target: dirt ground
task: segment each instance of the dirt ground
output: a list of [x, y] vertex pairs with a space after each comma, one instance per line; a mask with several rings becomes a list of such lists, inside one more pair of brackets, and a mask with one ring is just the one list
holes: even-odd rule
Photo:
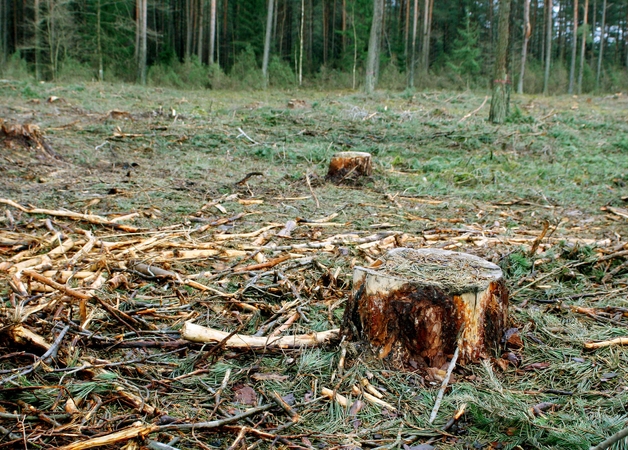
[[[2, 332], [0, 363], [0, 445], [9, 448], [416, 448], [589, 448], [625, 426], [628, 396], [627, 353], [617, 341], [596, 350], [585, 345], [626, 336], [628, 282], [627, 200], [628, 101], [622, 94], [577, 98], [514, 97], [512, 115], [506, 125], [489, 125], [484, 95], [469, 92], [379, 93], [372, 97], [350, 92], [247, 92], [177, 91], [121, 85], [74, 85], [34, 84], [0, 80], [0, 285]], [[510, 291], [509, 338], [484, 362], [456, 367], [434, 424], [427, 422], [447, 367], [403, 367], [375, 358], [364, 345], [333, 340], [308, 348], [230, 348], [226, 340], [202, 345], [186, 339], [181, 329], [187, 321], [228, 333], [266, 337], [309, 335], [339, 328], [352, 285], [352, 267], [370, 265], [393, 247], [432, 247], [475, 254], [501, 266]], [[373, 176], [340, 186], [324, 180], [331, 157], [339, 151], [366, 151], [373, 155]], [[385, 404], [370, 399], [361, 380], [366, 379]], [[324, 387], [348, 399], [329, 398]]]

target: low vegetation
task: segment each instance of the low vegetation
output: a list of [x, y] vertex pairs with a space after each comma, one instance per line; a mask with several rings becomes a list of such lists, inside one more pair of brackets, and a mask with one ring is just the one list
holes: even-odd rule
[[[515, 96], [506, 125], [490, 125], [485, 95], [467, 91], [379, 91], [371, 97], [349, 91], [221, 91], [169, 89], [101, 83], [56, 84], [6, 81], [0, 83], [0, 111], [6, 130], [13, 124], [36, 123], [51, 149], [44, 151], [29, 141], [5, 140], [0, 155], [0, 294], [4, 357], [0, 357], [0, 444], [29, 440], [29, 448], [56, 448], [129, 429], [137, 422], [146, 427], [226, 419], [256, 405], [270, 409], [232, 424], [192, 431], [174, 428], [148, 432], [145, 445], [168, 444], [176, 448], [430, 448], [505, 448], [586, 449], [625, 427], [628, 396], [628, 353], [621, 345], [587, 350], [583, 344], [625, 336], [627, 277], [626, 152], [628, 148], [628, 98], [622, 95], [567, 97]], [[511, 295], [510, 324], [520, 339], [481, 363], [456, 368], [435, 423], [427, 423], [440, 386], [440, 368], [397, 369], [354, 342], [297, 350], [242, 351], [181, 341], [179, 333], [185, 320], [230, 332], [267, 335], [290, 320], [283, 334], [311, 333], [338, 328], [351, 287], [353, 266], [370, 264], [389, 248], [399, 246], [457, 249], [487, 258], [503, 267]], [[44, 255], [59, 245], [55, 232], [78, 243], [62, 257], [27, 269], [54, 278], [48, 271], [93, 272], [104, 280], [85, 303], [54, 288], [40, 291], [23, 270], [21, 293], [14, 264]], [[331, 155], [345, 149], [373, 154], [374, 176], [355, 186], [327, 184], [324, 179]], [[38, 362], [43, 351], [19, 344], [12, 333], [18, 323], [52, 343], [64, 329], [57, 356]], [[394, 409], [368, 403], [358, 387], [365, 377]], [[127, 220], [103, 224], [63, 217], [67, 211], [102, 216], [108, 221], [133, 213]], [[156, 278], [130, 264], [131, 259], [178, 274], [181, 278]], [[324, 386], [350, 399], [346, 408], [320, 394]], [[79, 253], [89, 238], [114, 244]], [[283, 397], [298, 417], [274, 405], [273, 391]], [[82, 293], [92, 286], [76, 276], [67, 285]], [[213, 256], [186, 258], [184, 251], [217, 250]], [[275, 235], [291, 220], [298, 225], [287, 238]], [[177, 80], [181, 73], [149, 72], [149, 76]], [[467, 408], [458, 421], [442, 430], [463, 403]], [[217, 83], [230, 83], [220, 71], [213, 72]], [[271, 267], [256, 269], [260, 261], [275, 261]], [[205, 291], [180, 280], [195, 280]]]

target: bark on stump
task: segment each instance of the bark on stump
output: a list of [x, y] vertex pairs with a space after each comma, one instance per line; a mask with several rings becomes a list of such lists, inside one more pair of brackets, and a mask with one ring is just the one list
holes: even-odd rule
[[328, 172], [325, 178], [337, 184], [345, 182], [349, 182], [357, 180], [365, 176], [371, 176], [372, 170], [371, 154], [366, 152], [341, 152], [334, 155], [329, 165]]
[[460, 347], [459, 364], [477, 361], [494, 353], [498, 348], [507, 323], [508, 292], [500, 269], [497, 265], [473, 255], [436, 249], [420, 249], [396, 248], [378, 261], [379, 265], [373, 268], [355, 267], [352, 294], [345, 311], [342, 333], [351, 338], [363, 339], [369, 342], [380, 358], [391, 356], [396, 363], [414, 366], [440, 367], [455, 350], [456, 346]]

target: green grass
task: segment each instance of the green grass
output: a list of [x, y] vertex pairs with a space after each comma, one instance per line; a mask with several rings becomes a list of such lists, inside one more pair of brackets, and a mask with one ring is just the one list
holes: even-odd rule
[[[355, 92], [277, 91], [239, 92], [196, 91], [103, 84], [54, 85], [24, 82], [0, 84], [0, 110], [5, 121], [37, 123], [65, 162], [41, 166], [32, 153], [12, 150], [0, 155], [0, 195], [24, 204], [102, 214], [141, 211], [134, 225], [153, 228], [180, 224], [190, 229], [201, 205], [229, 195], [264, 200], [261, 204], [245, 205], [233, 197], [220, 203], [226, 214], [211, 206], [201, 216], [213, 220], [247, 214], [228, 228], [209, 231], [180, 242], [211, 242], [214, 232], [250, 233], [269, 223], [301, 218], [320, 218], [339, 210], [343, 228], [298, 227], [293, 234], [297, 244], [349, 231], [367, 234], [376, 231], [370, 226], [390, 222], [421, 247], [423, 232], [475, 226], [487, 231], [505, 226], [504, 236], [541, 231], [543, 220], [549, 220], [554, 238], [611, 239], [616, 246], [628, 232], [624, 218], [611, 219], [599, 208], [624, 205], [621, 197], [626, 195], [628, 112], [624, 99], [513, 96], [513, 112], [507, 124], [498, 127], [487, 122], [488, 106], [462, 121], [483, 102], [484, 92], [379, 92], [370, 97]], [[463, 249], [500, 262], [512, 293], [511, 325], [520, 329], [525, 348], [517, 353], [522, 365], [501, 370], [491, 361], [461, 368], [446, 395], [434, 426], [427, 422], [439, 388], [420, 373], [400, 372], [372, 358], [362, 346], [350, 344], [344, 374], [338, 374], [339, 349], [332, 348], [266, 353], [218, 352], [205, 361], [200, 347], [137, 364], [142, 370], [115, 366], [109, 372], [144, 394], [150, 380], [175, 378], [203, 367], [207, 372], [154, 388], [147, 398], [174, 417], [210, 419], [215, 391], [231, 368], [223, 407], [239, 409], [231, 389], [240, 383], [252, 386], [264, 403], [270, 390], [294, 395], [302, 419], [283, 434], [304, 435], [316, 446], [362, 444], [374, 447], [394, 443], [400, 427], [409, 444], [435, 437], [439, 449], [492, 448], [587, 449], [626, 425], [628, 396], [628, 352], [619, 346], [585, 353], [581, 344], [625, 335], [626, 319], [596, 320], [557, 305], [535, 301], [599, 292], [599, 296], [566, 298], [562, 304], [594, 308], [625, 307], [626, 272], [621, 272], [605, 287], [601, 278], [622, 261], [613, 259], [608, 267], [593, 264], [596, 248], [557, 243], [544, 254], [532, 256], [516, 242], [477, 248], [463, 241]], [[298, 321], [291, 330], [303, 332], [337, 327], [350, 289], [352, 266], [366, 263], [365, 252], [350, 246], [342, 251], [316, 254], [316, 264], [285, 273], [308, 301], [303, 309], [310, 322]], [[199, 324], [252, 333], [269, 318], [269, 309], [294, 299], [291, 289], [269, 274], [240, 299], [263, 307], [255, 316], [226, 307], [221, 315], [211, 308], [230, 306], [218, 298], [181, 288]], [[39, 372], [15, 381], [25, 389], [20, 399], [38, 408], [59, 408], [67, 393], [80, 398], [111, 395], [111, 380], [65, 379], [58, 373]], [[367, 376], [400, 411], [396, 414], [368, 405], [355, 416], [326, 400], [305, 404], [323, 386], [335, 389], [352, 400], [351, 387]], [[375, 175], [358, 188], [321, 183], [332, 155], [343, 150], [372, 152]], [[134, 279], [135, 300], [128, 291], [103, 288], [101, 297], [119, 303], [121, 310], [178, 305], [170, 284]], [[79, 348], [73, 352], [118, 361], [165, 350]], [[173, 269], [188, 273], [219, 269], [235, 262], [214, 258], [184, 263], [173, 262]], [[112, 337], [130, 331], [99, 315], [93, 328]], [[467, 412], [448, 436], [438, 431], [461, 404], [467, 403]], [[134, 412], [115, 401], [104, 406], [102, 420]], [[234, 440], [233, 432], [200, 434], [224, 449]], [[46, 231], [23, 215], [17, 218], [22, 231], [39, 235]], [[218, 287], [233, 293], [250, 279], [238, 274]], [[10, 309], [8, 279], [0, 279], [0, 301]], [[541, 402], [553, 402], [556, 407], [537, 417], [530, 408]], [[287, 375], [288, 379], [254, 381], [255, 372]], [[50, 317], [42, 315], [30, 325], [50, 331]], [[181, 448], [201, 448], [190, 434], [182, 435]], [[286, 103], [293, 98], [307, 100], [307, 108], [290, 110]], [[524, 371], [521, 367], [537, 362], [550, 363], [546, 370]], [[268, 416], [268, 430], [282, 424], [281, 412]], [[548, 274], [544, 288], [526, 287], [533, 279]], [[339, 267], [338, 286], [327, 286], [325, 279]], [[127, 111], [133, 119], [113, 119], [110, 110]], [[313, 186], [319, 209], [304, 178], [319, 175]], [[251, 172], [262, 172], [243, 186], [234, 184]], [[67, 390], [29, 388], [65, 384]], [[14, 398], [0, 393], [0, 400], [12, 407]], [[160, 328], [173, 331], [171, 322], [156, 321]], [[47, 104], [52, 94], [63, 100]], [[2, 369], [13, 367], [3, 359]]]

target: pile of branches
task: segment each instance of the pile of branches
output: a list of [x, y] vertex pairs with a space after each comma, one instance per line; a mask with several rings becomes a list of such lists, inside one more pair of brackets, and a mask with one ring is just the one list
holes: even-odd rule
[[[8, 199], [0, 199], [7, 208], [0, 236], [1, 315], [0, 398], [0, 446], [22, 445], [26, 441], [34, 448], [86, 449], [101, 446], [136, 448], [139, 441], [155, 449], [173, 449], [182, 436], [191, 436], [202, 449], [208, 447], [200, 442], [215, 433], [231, 436], [230, 448], [237, 448], [247, 435], [260, 441], [312, 448], [306, 435], [291, 435], [287, 431], [320, 401], [332, 400], [344, 407], [353, 406], [344, 395], [319, 384], [301, 401], [269, 391], [260, 394], [247, 386], [233, 386], [230, 400], [224, 399], [232, 371], [224, 371], [220, 384], [211, 386], [199, 380], [211, 402], [203, 404], [203, 413], [188, 408], [185, 417], [170, 416], [168, 408], [176, 409], [176, 383], [208, 374], [217, 358], [233, 357], [234, 352], [279, 353], [285, 355], [310, 347], [333, 344], [338, 340], [338, 310], [349, 295], [351, 266], [373, 264], [382, 253], [399, 246], [432, 246], [500, 254], [516, 245], [536, 254], [566, 239], [547, 235], [547, 230], [514, 234], [504, 229], [485, 230], [478, 227], [432, 228], [415, 237], [399, 231], [333, 233], [347, 225], [337, 221], [338, 213], [314, 220], [297, 219], [282, 223], [270, 223], [246, 233], [226, 233], [219, 227], [246, 219], [246, 213], [217, 219], [204, 217], [204, 212], [228, 198], [223, 198], [210, 202], [185, 223], [151, 229], [126, 224], [133, 219], [150, 217], [153, 211], [104, 216], [71, 211], [26, 207]], [[395, 406], [366, 380], [352, 392], [379, 408], [394, 412]], [[590, 241], [603, 249], [586, 264], [605, 263], [626, 257], [628, 250], [603, 242]], [[527, 280], [520, 290], [529, 289], [549, 277], [538, 275]], [[253, 379], [285, 379], [279, 374], [252, 373]]]

